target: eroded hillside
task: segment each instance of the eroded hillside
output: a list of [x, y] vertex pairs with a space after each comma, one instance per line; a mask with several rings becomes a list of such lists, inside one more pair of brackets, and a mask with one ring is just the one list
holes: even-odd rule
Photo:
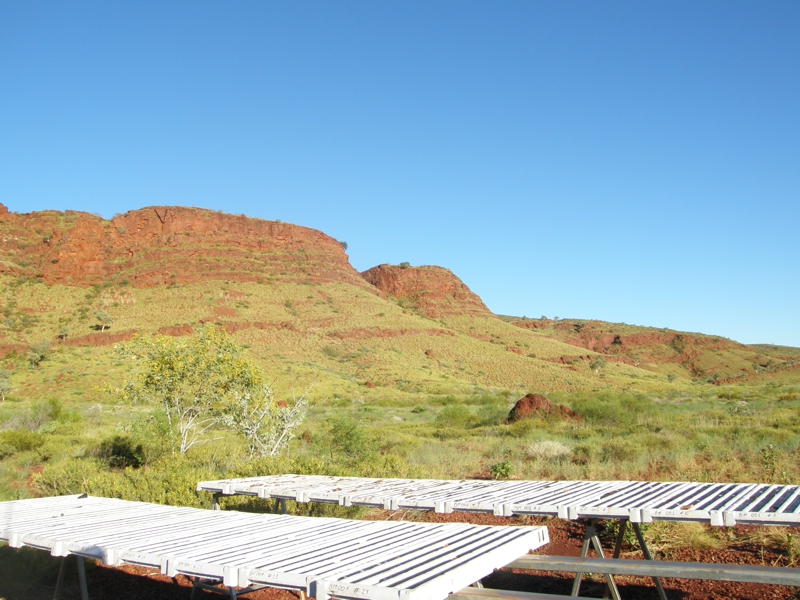
[[[28, 398], [56, 393], [83, 400], [102, 400], [104, 383], [119, 383], [131, 367], [114, 356], [113, 345], [141, 332], [186, 335], [205, 323], [215, 323], [231, 332], [274, 377], [277, 391], [289, 394], [316, 380], [314, 397], [363, 402], [418, 402], [421, 396], [508, 392], [515, 393], [617, 389], [645, 391], [697, 384], [705, 373], [717, 374], [704, 361], [721, 361], [730, 370], [720, 370], [718, 380], [735, 376], [754, 361], [768, 371], [782, 360], [728, 340], [670, 332], [608, 329], [610, 324], [500, 319], [457, 277], [445, 268], [381, 265], [360, 274], [350, 265], [341, 244], [324, 233], [299, 226], [196, 209], [160, 207], [132, 211], [108, 221], [86, 213], [46, 211], [24, 215], [12, 213], [0, 210], [0, 271], [3, 323], [0, 329], [0, 351], [4, 366], [12, 371], [13, 394]], [[48, 356], [34, 367], [28, 359], [30, 347], [49, 344]]]

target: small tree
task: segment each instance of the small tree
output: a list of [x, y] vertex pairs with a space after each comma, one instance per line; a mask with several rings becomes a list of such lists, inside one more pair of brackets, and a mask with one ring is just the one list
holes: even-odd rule
[[28, 353], [28, 360], [32, 367], [38, 367], [42, 360], [44, 360], [49, 352], [49, 343], [46, 339], [31, 346]]
[[597, 373], [607, 365], [607, 361], [601, 356], [600, 356], [589, 362], [589, 367]]
[[11, 383], [10, 379], [11, 375], [7, 370], [3, 369], [0, 372], [0, 401], [4, 402], [6, 397], [13, 389]]
[[130, 342], [117, 347], [115, 351], [137, 361], [142, 369], [118, 391], [126, 400], [136, 403], [149, 403], [159, 405], [166, 416], [173, 447], [184, 453], [201, 440], [204, 433], [214, 426], [231, 427], [246, 438], [252, 454], [275, 454], [290, 438], [291, 430], [301, 421], [305, 406], [304, 397], [287, 411], [275, 404], [271, 389], [265, 384], [261, 371], [244, 356], [242, 348], [223, 330], [210, 325], [199, 328], [193, 336], [186, 338], [138, 335]]
[[291, 406], [283, 402], [275, 402], [273, 391], [269, 385], [241, 392], [235, 390], [233, 397], [220, 416], [220, 423], [229, 427], [244, 436], [251, 456], [273, 456], [278, 454], [294, 436], [294, 431], [304, 419], [307, 412], [308, 404], [305, 398], [313, 385]]
[[105, 328], [110, 326], [113, 321], [113, 319], [106, 311], [102, 310], [98, 310], [93, 313], [95, 317], [101, 325], [101, 332], [104, 332]]
[[58, 338], [62, 340], [62, 342], [65, 342], [69, 334], [69, 327], [67, 326], [62, 326], [59, 330], [57, 336]]

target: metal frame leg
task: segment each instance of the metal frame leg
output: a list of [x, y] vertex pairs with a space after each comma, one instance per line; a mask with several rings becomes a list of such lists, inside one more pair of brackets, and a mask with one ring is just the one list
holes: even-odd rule
[[[88, 600], [88, 591], [86, 579], [84, 561], [83, 557], [76, 555], [77, 567], [80, 591], [82, 600]], [[59, 568], [59, 572], [53, 597], [53, 600], [58, 600], [62, 589], [65, 575], [67, 557], [63, 557]]]
[[[595, 526], [598, 521], [593, 519], [587, 526], [584, 534], [584, 538], [582, 546], [581, 557], [587, 557], [590, 545], [594, 547], [595, 552], [599, 558], [605, 558], [601, 544], [596, 532]], [[614, 600], [621, 600], [617, 586], [611, 574], [604, 574], [608, 590]], [[571, 594], [574, 598], [579, 592], [583, 573], [578, 572], [575, 577]]]
[[[633, 522], [631, 524], [640, 546], [643, 554], [646, 560], [653, 560], [645, 541], [638, 523]], [[660, 600], [667, 600], [666, 594], [659, 577], [652, 576], [652, 579], [656, 587]]]
[[82, 600], [88, 600], [88, 591], [84, 563], [84, 558], [80, 556], [77, 556], [78, 574], [79, 582], [81, 593]]
[[211, 508], [211, 510], [221, 510], [220, 504], [219, 503], [219, 499], [222, 494], [217, 492], [212, 495]]
[[281, 498], [275, 498], [275, 503], [273, 511], [274, 514], [281, 514], [286, 515], [287, 513], [286, 500]]
[[[628, 522], [627, 520], [619, 520], [619, 527], [614, 549], [613, 558], [619, 558]], [[609, 586], [606, 586], [603, 596], [604, 600], [608, 598], [611, 592]]]
[[66, 557], [63, 557], [60, 564], [58, 576], [56, 585], [53, 597], [53, 600], [58, 600], [63, 584], [64, 576], [65, 573]]

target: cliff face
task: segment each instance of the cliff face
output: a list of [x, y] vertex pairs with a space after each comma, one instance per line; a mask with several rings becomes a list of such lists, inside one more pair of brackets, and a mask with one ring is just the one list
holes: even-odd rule
[[13, 214], [0, 204], [0, 273], [37, 278], [45, 283], [89, 286], [110, 281], [128, 280], [131, 285], [142, 287], [207, 280], [256, 281], [276, 277], [286, 280], [319, 282], [338, 281], [366, 287], [364, 281], [350, 264], [340, 243], [319, 231], [294, 225], [220, 213], [208, 210], [178, 207], [151, 207], [129, 212], [107, 221], [88, 213], [48, 211], [26, 214]]
[[383, 264], [362, 272], [363, 278], [383, 292], [392, 296], [430, 318], [439, 318], [452, 315], [489, 316], [493, 315], [478, 296], [471, 291], [462, 281], [449, 270], [436, 266], [413, 267], [402, 267]]

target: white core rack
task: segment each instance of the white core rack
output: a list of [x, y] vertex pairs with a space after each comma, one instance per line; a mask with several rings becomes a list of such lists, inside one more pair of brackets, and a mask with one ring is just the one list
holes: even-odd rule
[[353, 600], [441, 600], [550, 541], [545, 527], [498, 527], [463, 524], [436, 524], [390, 521], [364, 521], [206, 510], [83, 496], [66, 496], [36, 499], [0, 502], [0, 538], [12, 547], [28, 546], [50, 551], [53, 556], [75, 555], [99, 560], [108, 565], [131, 564], [159, 569], [169, 577], [178, 574], [218, 580], [227, 586], [266, 585], [272, 587], [301, 590], [321, 600], [331, 597]]
[[439, 513], [462, 512], [483, 512], [501, 516], [524, 515], [554, 516], [566, 519], [588, 518], [597, 519], [627, 519], [634, 523], [660, 520], [705, 522], [718, 526], [732, 526], [738, 523], [772, 525], [800, 526], [800, 486], [787, 485], [620, 481], [508, 481], [379, 479], [286, 474], [282, 475], [200, 482], [196, 489], [222, 495], [246, 495], [295, 501], [333, 503], [345, 506], [370, 506], [389, 510], [406, 509], [431, 510]]

